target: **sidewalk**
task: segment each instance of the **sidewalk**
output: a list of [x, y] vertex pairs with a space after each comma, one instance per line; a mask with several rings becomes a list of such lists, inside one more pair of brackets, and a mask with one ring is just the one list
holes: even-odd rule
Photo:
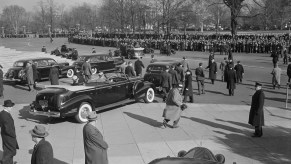
[[[250, 137], [255, 130], [247, 124], [249, 111], [249, 106], [239, 105], [209, 104], [188, 104], [188, 109], [185, 110], [179, 124], [180, 127], [176, 129], [169, 128], [165, 129], [160, 129], [159, 127], [163, 118], [161, 117], [164, 106], [164, 103], [153, 103], [149, 104], [139, 103], [135, 103], [104, 112], [100, 114], [98, 125], [99, 130], [103, 133], [105, 140], [109, 143], [108, 156], [110, 164], [145, 164], [157, 158], [169, 156], [176, 156], [180, 150], [188, 150], [197, 146], [202, 146], [208, 148], [215, 154], [221, 153], [225, 156], [227, 164], [231, 164], [235, 162], [238, 164], [260, 164], [258, 163], [274, 164], [291, 163], [291, 111], [277, 108], [266, 107], [265, 112], [265, 119], [264, 136], [261, 138], [254, 138]], [[34, 144], [28, 131], [32, 129], [36, 124], [42, 124], [46, 126], [50, 135], [46, 139], [52, 143], [56, 164], [84, 164], [84, 154], [82, 130], [84, 124], [75, 123], [73, 118], [63, 119], [54, 119], [50, 120], [45, 117], [37, 117], [30, 115], [27, 111], [29, 108], [28, 104], [17, 104], [12, 111], [12, 115], [15, 121], [16, 132], [20, 148], [17, 153], [15, 160], [20, 164], [29, 164], [31, 156], [30, 152]], [[0, 160], [2, 157], [2, 141], [0, 144]]]

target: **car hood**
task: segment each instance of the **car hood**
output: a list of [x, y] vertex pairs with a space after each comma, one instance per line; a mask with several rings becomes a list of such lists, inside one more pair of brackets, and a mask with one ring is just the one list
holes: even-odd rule
[[23, 69], [22, 67], [11, 67], [13, 68], [9, 68], [7, 71], [7, 72], [14, 71], [19, 71]]
[[48, 85], [44, 87], [47, 89], [44, 89], [48, 91], [46, 92], [63, 92], [67, 90], [68, 91], [79, 91], [83, 90], [90, 89], [94, 88], [94, 86], [76, 86], [60, 85]]
[[74, 61], [72, 65], [77, 66], [82, 66], [84, 62], [80, 61], [76, 61], [75, 63]]

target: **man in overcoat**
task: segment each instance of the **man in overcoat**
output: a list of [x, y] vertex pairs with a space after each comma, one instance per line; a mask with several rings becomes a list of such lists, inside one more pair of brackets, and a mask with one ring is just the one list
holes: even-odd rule
[[161, 128], [166, 128], [169, 121], [173, 121], [173, 128], [177, 128], [178, 127], [178, 123], [180, 119], [182, 111], [181, 109], [182, 101], [182, 97], [180, 93], [180, 89], [181, 91], [183, 86], [181, 84], [177, 86], [176, 86], [170, 90], [168, 96], [166, 100], [166, 106], [163, 112], [163, 115], [162, 115], [164, 118]]
[[127, 77], [134, 77], [136, 75], [132, 65], [132, 62], [130, 61], [129, 60], [128, 64], [125, 69], [125, 74], [129, 76]]
[[[288, 78], [289, 88], [291, 88], [290, 82], [291, 76], [291, 64], [289, 64], [287, 68], [287, 74]], [[290, 47], [291, 47], [291, 46], [290, 45]]]
[[140, 59], [139, 57], [135, 62], [134, 64], [134, 68], [136, 73], [136, 76], [142, 76], [142, 68], [145, 68], [143, 63]]
[[107, 154], [108, 144], [105, 142], [101, 133], [96, 127], [96, 125], [98, 117], [96, 113], [95, 112], [91, 112], [90, 114], [89, 112], [87, 119], [88, 119], [88, 123], [84, 126], [83, 131], [83, 136], [85, 155], [85, 164], [108, 164], [108, 159]]
[[212, 84], [214, 84], [215, 78], [216, 80], [217, 69], [217, 65], [215, 61], [214, 62], [214, 57], [211, 61], [210, 65], [207, 66], [206, 69], [209, 68], [209, 79], [210, 79]]
[[2, 68], [3, 68], [1, 64], [0, 67], [0, 98], [3, 98], [4, 97], [3, 90], [4, 92], [3, 81], [3, 73]]
[[54, 162], [53, 154], [53, 150], [52, 146], [49, 142], [45, 140], [45, 136], [46, 137], [49, 135], [44, 126], [40, 125], [36, 125], [33, 129], [29, 131], [32, 137], [32, 141], [36, 142], [35, 143], [31, 158], [31, 164], [53, 164]]
[[27, 82], [29, 91], [33, 91], [33, 87], [32, 87], [34, 84], [34, 79], [33, 72], [32, 63], [30, 62], [28, 62], [26, 66], [25, 71]]
[[281, 68], [278, 67], [278, 64], [276, 64], [276, 65], [273, 69], [271, 73], [273, 77], [272, 80], [273, 88], [274, 90], [277, 85], [278, 89], [280, 89], [280, 85], [281, 73], [282, 72]]
[[251, 108], [250, 107], [249, 119], [248, 123], [251, 125], [255, 127], [255, 132], [253, 136], [251, 137], [260, 137], [263, 135], [262, 126], [264, 126], [264, 101], [265, 97], [264, 93], [262, 89], [262, 84], [256, 82], [255, 87], [256, 92], [255, 93], [252, 97]]
[[236, 88], [237, 76], [235, 70], [234, 71], [233, 67], [230, 67], [227, 73], [227, 88], [229, 91], [229, 96], [234, 96], [234, 89]]
[[10, 113], [12, 109], [15, 104], [10, 100], [5, 100], [3, 105], [4, 109], [0, 112], [0, 120], [1, 134], [3, 151], [2, 164], [13, 164], [13, 158], [16, 154], [16, 149], [19, 149], [18, 143], [16, 138], [16, 134], [15, 130], [14, 121]]
[[185, 74], [186, 74], [185, 77], [185, 84], [183, 94], [184, 97], [183, 102], [187, 102], [187, 97], [189, 97], [190, 101], [190, 103], [194, 103], [193, 93], [192, 80], [192, 74], [191, 70], [187, 70]]
[[[198, 68], [197, 67], [195, 71], [196, 79], [198, 87], [198, 95], [202, 94], [200, 93], [205, 94], [204, 83], [205, 76], [204, 73], [202, 66], [202, 63], [199, 63], [199, 67]], [[201, 91], [202, 89], [202, 93]]]
[[85, 82], [86, 84], [91, 77], [92, 73], [91, 64], [90, 65], [89, 60], [87, 60], [87, 61], [83, 63], [82, 68], [83, 74], [85, 78]]
[[244, 73], [244, 69], [240, 62], [241, 61], [237, 61], [237, 63], [234, 68], [235, 72], [236, 70], [237, 79], [237, 83], [241, 83], [243, 78]]
[[170, 73], [169, 72], [169, 66], [166, 66], [166, 68], [161, 74], [161, 82], [162, 92], [163, 100], [165, 103], [167, 96], [168, 93], [172, 87], [172, 78]]
[[33, 85], [34, 89], [36, 89], [36, 85], [38, 78], [37, 63], [35, 62], [34, 64], [33, 61], [30, 61], [33, 72], [33, 76], [34, 84]]
[[52, 66], [52, 68], [50, 70], [49, 79], [51, 83], [51, 85], [59, 85], [59, 71], [57, 66]]
[[171, 74], [172, 82], [172, 86], [180, 84], [179, 83], [179, 79], [177, 71], [174, 69], [174, 66], [170, 66], [169, 74], [170, 73]]

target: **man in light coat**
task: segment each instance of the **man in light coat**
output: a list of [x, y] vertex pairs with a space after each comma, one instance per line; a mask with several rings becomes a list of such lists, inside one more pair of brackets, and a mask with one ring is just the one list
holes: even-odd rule
[[83, 73], [85, 78], [85, 83], [89, 82], [88, 81], [91, 77], [92, 73], [91, 64], [90, 65], [89, 60], [87, 60], [82, 66]]
[[281, 68], [278, 67], [278, 64], [276, 64], [275, 69], [274, 67], [271, 73], [273, 76], [272, 80], [273, 88], [274, 90], [277, 85], [278, 89], [280, 89], [280, 85], [281, 73], [282, 72]]
[[84, 126], [83, 131], [83, 136], [85, 155], [85, 164], [108, 164], [108, 159], [107, 154], [108, 144], [105, 142], [101, 133], [96, 127], [98, 116], [95, 112], [91, 112], [90, 114], [89, 112], [87, 119], [88, 119], [88, 123]]

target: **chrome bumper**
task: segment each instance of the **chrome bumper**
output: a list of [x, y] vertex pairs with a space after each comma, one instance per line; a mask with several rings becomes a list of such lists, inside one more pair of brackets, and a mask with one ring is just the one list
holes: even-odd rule
[[4, 78], [3, 81], [10, 82], [19, 82], [23, 80], [20, 79], [13, 79], [15, 78], [10, 79]]
[[36, 110], [34, 104], [32, 104], [34, 103], [30, 104], [30, 108], [31, 108], [29, 111], [30, 114], [35, 115], [45, 116], [49, 117], [60, 118], [60, 112], [57, 112], [48, 110], [47, 112], [45, 111], [40, 111]]

